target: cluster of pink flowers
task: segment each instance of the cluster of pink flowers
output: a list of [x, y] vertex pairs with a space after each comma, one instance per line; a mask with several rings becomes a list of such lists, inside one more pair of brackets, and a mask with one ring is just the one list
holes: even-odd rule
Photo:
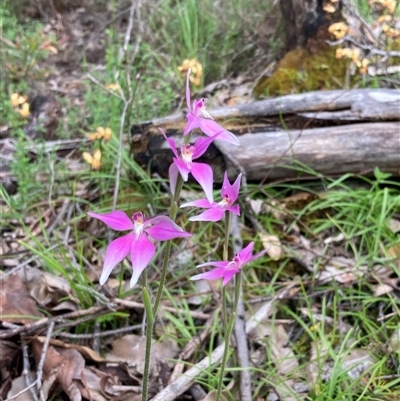
[[[190, 221], [205, 221], [216, 222], [221, 220], [227, 211], [240, 216], [240, 207], [235, 203], [239, 195], [241, 179], [240, 173], [232, 185], [225, 171], [221, 194], [221, 201], [215, 203], [213, 195], [213, 172], [210, 166], [204, 163], [199, 163], [194, 161], [203, 155], [214, 140], [222, 140], [236, 145], [240, 144], [236, 136], [215, 122], [205, 108], [205, 99], [194, 100], [192, 107], [190, 101], [189, 72], [186, 84], [186, 99], [188, 110], [186, 126], [183, 133], [184, 137], [194, 129], [199, 129], [208, 137], [200, 137], [192, 144], [181, 145], [179, 153], [174, 140], [163, 133], [174, 155], [169, 171], [171, 193], [175, 192], [179, 174], [185, 183], [190, 173], [203, 189], [206, 198], [184, 203], [181, 207], [194, 207], [207, 209], [198, 215], [190, 217]], [[113, 230], [130, 232], [112, 241], [107, 248], [103, 269], [100, 279], [100, 285], [105, 283], [114, 267], [130, 254], [133, 272], [130, 284], [131, 288], [136, 284], [143, 270], [147, 267], [154, 255], [156, 250], [155, 246], [149, 237], [155, 240], [163, 241], [192, 236], [186, 232], [167, 216], [159, 216], [147, 219], [142, 212], [136, 212], [131, 219], [125, 212], [116, 210], [110, 213], [104, 214], [89, 212], [89, 216], [100, 220]], [[193, 276], [190, 280], [206, 279], [210, 280], [221, 279], [224, 286], [248, 263], [261, 256], [264, 252], [252, 255], [254, 242], [252, 242], [235, 256], [232, 261], [216, 261], [202, 264], [196, 267], [212, 266], [217, 267], [210, 271]]]

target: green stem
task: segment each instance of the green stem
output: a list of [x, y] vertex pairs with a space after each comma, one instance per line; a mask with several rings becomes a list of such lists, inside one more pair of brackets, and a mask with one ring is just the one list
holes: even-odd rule
[[226, 290], [224, 286], [222, 289], [222, 315], [225, 329], [227, 326], [227, 309]]
[[235, 320], [237, 308], [238, 303], [241, 291], [242, 279], [242, 272], [240, 271], [236, 274], [235, 281], [235, 296], [233, 312], [230, 318], [226, 334], [224, 352], [221, 367], [217, 390], [216, 401], [219, 401], [221, 396], [223, 382], [224, 372], [227, 360], [228, 353], [230, 341], [230, 338]]
[[230, 340], [230, 338], [234, 324], [236, 315], [236, 311], [235, 313], [234, 311], [230, 317], [229, 322], [227, 329], [225, 341], [224, 351], [220, 370], [217, 390], [216, 401], [219, 401], [221, 396], [223, 382], [224, 374], [225, 369], [228, 355]]
[[142, 395], [142, 401], [147, 401], [148, 393], [148, 387], [150, 368], [150, 363], [152, 340], [152, 335], [154, 328], [154, 322], [155, 324], [154, 316], [152, 312], [150, 296], [145, 286], [142, 290], [143, 300], [145, 308], [147, 324], [146, 329], [146, 336], [145, 359], [145, 363], [143, 376]]
[[[161, 273], [159, 286], [157, 291], [156, 298], [153, 308], [151, 308], [150, 297], [148, 296], [148, 302], [146, 300], [145, 290], [148, 295], [147, 288], [143, 288], [143, 298], [145, 303], [147, 320], [146, 335], [145, 361], [142, 390], [142, 401], [147, 401], [148, 393], [148, 387], [150, 368], [150, 362], [153, 330], [154, 330], [155, 321], [163, 292], [167, 271], [171, 249], [172, 241], [167, 241], [165, 247], [163, 263]], [[182, 177], [179, 175], [174, 194], [171, 198], [171, 204], [169, 216], [175, 222], [178, 210], [178, 202], [183, 183]]]

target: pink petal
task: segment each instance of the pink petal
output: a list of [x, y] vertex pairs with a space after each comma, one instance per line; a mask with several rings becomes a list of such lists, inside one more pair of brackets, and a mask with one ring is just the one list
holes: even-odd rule
[[136, 284], [140, 276], [143, 271], [148, 265], [153, 257], [155, 253], [155, 247], [153, 243], [142, 233], [132, 245], [131, 250], [131, 256], [133, 272], [130, 283], [131, 289]]
[[224, 198], [226, 194], [227, 195], [232, 203], [235, 202], [238, 197], [239, 192], [240, 188], [241, 178], [242, 174], [239, 174], [233, 185], [231, 185], [228, 178], [227, 171], [226, 172], [225, 170], [223, 183], [221, 191], [221, 197]]
[[268, 248], [254, 255], [250, 258], [249, 262], [251, 262], [257, 259], [267, 253], [267, 252], [269, 248]]
[[189, 81], [191, 69], [189, 68], [187, 73], [186, 84], [186, 101], [189, 112], [191, 112], [191, 107], [190, 102], [191, 98], [190, 89], [190, 81]]
[[229, 194], [230, 197], [233, 203], [237, 199], [239, 194], [241, 181], [242, 174], [240, 173], [235, 181], [231, 187], [231, 194]]
[[199, 128], [208, 136], [213, 136], [219, 133], [218, 140], [225, 141], [236, 145], [240, 145], [240, 143], [236, 136], [232, 133], [226, 130], [221, 126], [213, 120], [204, 118], [199, 118]]
[[206, 164], [202, 163], [192, 163], [192, 167], [191, 172], [193, 176], [203, 189], [208, 200], [211, 204], [213, 201], [213, 172], [210, 166]]
[[175, 223], [167, 216], [158, 216], [151, 219], [146, 222], [146, 226], [150, 222], [153, 226], [143, 228], [149, 236], [157, 240], [163, 241], [172, 239], [177, 238], [189, 237], [192, 235], [186, 232]]
[[189, 218], [190, 221], [208, 221], [213, 222], [220, 221], [223, 217], [226, 210], [226, 209], [222, 208], [218, 206], [219, 207], [211, 208], [200, 214]]
[[238, 254], [239, 258], [240, 258], [240, 262], [242, 266], [247, 263], [252, 259], [252, 254], [254, 246], [254, 242], [250, 242], [248, 246], [241, 250]]
[[179, 171], [175, 163], [172, 163], [169, 168], [169, 173], [170, 185], [171, 193], [174, 195], [179, 174]]
[[196, 275], [191, 277], [190, 280], [198, 280], [200, 279], [213, 280], [221, 278], [224, 276], [225, 268], [221, 267], [220, 267], [210, 271]]
[[158, 129], [161, 131], [168, 143], [176, 158], [177, 157], [178, 159], [179, 155], [174, 141], [172, 138], [168, 138], [165, 133], [161, 128]]
[[230, 281], [235, 274], [239, 272], [239, 270], [237, 269], [226, 269], [224, 273], [224, 278], [222, 284], [224, 286]]
[[201, 137], [196, 140], [193, 146], [195, 147], [195, 152], [194, 150], [192, 159], [196, 159], [202, 156], [207, 150], [209, 146], [214, 140], [216, 138], [220, 135], [218, 134], [211, 137]]
[[190, 207], [195, 206], [193, 207], [209, 208], [213, 206], [218, 204], [214, 202], [212, 203], [209, 202], [208, 199], [200, 199], [195, 201], [187, 202], [185, 203], [180, 206], [182, 208], [186, 207]]
[[227, 210], [239, 216], [240, 216], [240, 206], [238, 205], [233, 205], [235, 206], [227, 207], [226, 210]]
[[183, 135], [185, 136], [186, 135], [193, 130], [200, 127], [200, 118], [193, 115], [191, 111], [187, 115], [187, 123], [184, 129]]
[[198, 268], [208, 266], [212, 266], [222, 268], [227, 268], [228, 265], [232, 263], [233, 262], [227, 261], [212, 261], [210, 262], [204, 263], [196, 266], [196, 268]]
[[99, 281], [102, 286], [105, 283], [114, 267], [126, 257], [129, 253], [131, 249], [132, 244], [134, 240], [134, 233], [130, 233], [126, 235], [116, 239], [111, 242], [108, 247], [106, 253], [103, 270]]
[[177, 158], [173, 158], [174, 163], [178, 169], [182, 177], [185, 182], [188, 180], [188, 175], [190, 171], [191, 171], [183, 161]]
[[134, 228], [134, 223], [133, 225], [132, 219], [129, 218], [125, 212], [116, 210], [107, 214], [100, 214], [89, 212], [87, 214], [92, 217], [100, 220], [104, 223], [111, 228], [115, 230], [120, 231], [130, 230]]
[[225, 268], [218, 268], [211, 270], [211, 271], [196, 275], [190, 278], [190, 280], [200, 280], [198, 279], [213, 280], [223, 278], [223, 282], [222, 285], [225, 286], [239, 270], [234, 268], [227, 269]]

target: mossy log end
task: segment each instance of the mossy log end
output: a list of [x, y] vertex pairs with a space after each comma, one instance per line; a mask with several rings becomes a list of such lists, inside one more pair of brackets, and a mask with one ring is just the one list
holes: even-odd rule
[[[235, 133], [239, 137], [240, 147], [219, 141], [212, 145], [200, 160], [212, 165], [216, 182], [221, 182], [225, 169], [232, 179], [238, 173], [238, 164], [243, 169], [249, 180], [266, 180], [288, 179], [300, 177], [298, 165], [303, 164], [324, 175], [335, 176], [347, 173], [370, 173], [377, 167], [396, 176], [400, 176], [400, 91], [383, 89], [360, 89], [349, 91], [325, 91], [285, 96], [233, 107], [210, 110], [210, 114], [226, 128]], [[186, 122], [184, 112], [133, 126], [131, 146], [135, 160], [166, 178], [172, 159], [172, 152], [158, 129], [160, 127], [179, 144], [183, 142], [182, 132]]]

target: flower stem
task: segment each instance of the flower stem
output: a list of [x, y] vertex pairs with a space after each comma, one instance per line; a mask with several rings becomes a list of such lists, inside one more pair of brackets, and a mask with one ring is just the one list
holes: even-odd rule
[[225, 368], [227, 360], [229, 348], [230, 340], [230, 338], [234, 324], [236, 315], [236, 311], [235, 313], [234, 311], [230, 317], [226, 333], [225, 344], [223, 356], [220, 370], [217, 390], [216, 401], [219, 401], [221, 396], [223, 381]]
[[[150, 368], [150, 363], [152, 339], [153, 330], [154, 330], [155, 321], [163, 292], [171, 250], [172, 240], [166, 242], [159, 286], [157, 291], [156, 298], [153, 308], [151, 308], [150, 298], [146, 288], [143, 288], [143, 298], [145, 303], [147, 324], [146, 331], [146, 341], [145, 362], [143, 378], [142, 393], [142, 401], [147, 401], [148, 393], [148, 387]], [[175, 222], [178, 210], [178, 201], [183, 184], [182, 178], [179, 174], [174, 194], [171, 198], [171, 204], [169, 216]], [[148, 303], [146, 307], [145, 293], [145, 289], [148, 297]]]
[[[223, 248], [223, 260], [227, 262], [229, 255], [229, 241], [230, 235], [231, 217], [231, 213], [228, 211], [225, 216], [225, 232]], [[226, 295], [226, 290], [224, 286], [222, 289], [222, 313], [224, 322], [224, 326], [226, 329], [227, 325], [227, 309], [226, 304], [227, 306]]]
[[152, 312], [150, 296], [148, 292], [146, 286], [142, 290], [143, 300], [145, 308], [147, 324], [146, 329], [146, 336], [145, 359], [145, 363], [143, 376], [142, 397], [142, 401], [147, 401], [148, 393], [148, 385], [150, 369], [151, 346], [152, 344], [152, 334], [154, 327], [154, 321], [155, 323], [153, 312]]

